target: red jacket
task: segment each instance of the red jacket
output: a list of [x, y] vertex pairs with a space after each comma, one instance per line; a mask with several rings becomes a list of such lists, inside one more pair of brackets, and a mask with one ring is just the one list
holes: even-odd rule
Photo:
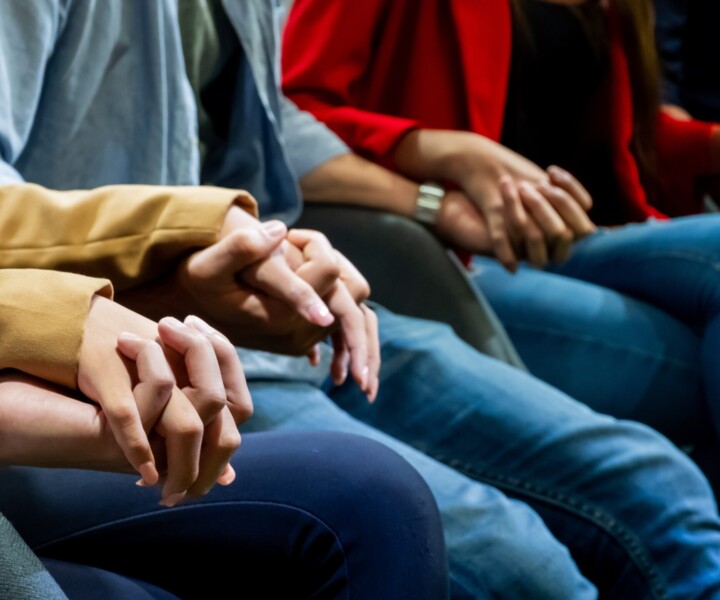
[[[392, 168], [394, 147], [408, 131], [417, 128], [469, 130], [499, 141], [503, 124], [512, 48], [511, 8], [506, 0], [296, 0], [285, 30], [283, 61], [283, 91], [301, 107], [315, 114], [360, 154]], [[633, 109], [628, 65], [618, 34], [611, 38], [611, 67], [593, 121], [599, 123], [611, 149], [619, 186], [625, 198], [626, 212], [622, 219], [640, 221], [650, 216], [678, 215], [698, 212], [701, 207], [694, 191], [696, 177], [710, 170], [710, 139], [715, 126], [695, 121], [679, 121], [659, 112], [658, 141], [662, 196], [655, 207], [649, 205], [630, 146], [633, 130]]]

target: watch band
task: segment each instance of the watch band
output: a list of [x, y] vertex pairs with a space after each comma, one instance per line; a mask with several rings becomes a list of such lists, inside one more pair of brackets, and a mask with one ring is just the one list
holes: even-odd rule
[[432, 225], [436, 224], [438, 214], [442, 205], [446, 192], [444, 188], [438, 184], [430, 182], [420, 185], [417, 197], [414, 216], [417, 221], [425, 224]]

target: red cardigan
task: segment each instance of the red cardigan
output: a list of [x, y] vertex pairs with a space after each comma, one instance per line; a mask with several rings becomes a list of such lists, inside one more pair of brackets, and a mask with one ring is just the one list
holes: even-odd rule
[[[511, 8], [506, 0], [302, 0], [296, 0], [285, 29], [283, 61], [283, 91], [302, 108], [314, 113], [360, 154], [392, 168], [394, 147], [407, 132], [415, 128], [470, 130], [499, 142], [503, 123], [512, 48]], [[658, 124], [658, 146], [662, 194], [655, 207], [648, 202], [630, 146], [633, 129], [633, 108], [627, 59], [617, 34], [611, 33], [611, 71], [598, 100], [593, 120], [611, 147], [618, 183], [625, 200], [626, 214], [617, 217], [623, 221], [641, 221], [650, 216], [661, 218], [698, 212], [701, 206], [695, 192], [695, 178], [710, 171], [710, 138], [716, 126], [694, 121], [678, 121], [659, 111]]]

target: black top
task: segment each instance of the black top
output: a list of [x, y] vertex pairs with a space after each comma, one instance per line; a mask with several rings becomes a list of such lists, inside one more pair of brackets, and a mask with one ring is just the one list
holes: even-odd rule
[[598, 224], [612, 224], [622, 212], [610, 149], [606, 143], [588, 140], [588, 112], [609, 70], [609, 49], [605, 18], [599, 3], [592, 1], [577, 7], [569, 7], [536, 0], [520, 0], [523, 17], [514, 19], [512, 58], [502, 139], [502, 143], [544, 168], [556, 164], [566, 169], [578, 178], [594, 197], [594, 207], [591, 215]]

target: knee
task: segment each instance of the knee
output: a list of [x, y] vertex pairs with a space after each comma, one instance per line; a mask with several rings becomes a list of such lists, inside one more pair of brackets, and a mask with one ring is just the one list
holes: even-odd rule
[[374, 528], [382, 521], [386, 522], [381, 528], [400, 526], [409, 523], [424, 523], [430, 532], [437, 533], [441, 530], [439, 514], [431, 492], [422, 477], [399, 455], [382, 444], [360, 436], [330, 432], [313, 433], [312, 447], [325, 456], [322, 468], [326, 480], [334, 483], [328, 489], [331, 493], [329, 500], [340, 506], [351, 507], [358, 504], [372, 510], [373, 516], [369, 516], [370, 510], [366, 510], [358, 518], [363, 519], [368, 514], [368, 526]]
[[[447, 562], [442, 524], [433, 496], [421, 476], [400, 456], [380, 443], [356, 435], [322, 432], [310, 435], [309, 448], [313, 454], [323, 456], [318, 474], [318, 487], [322, 486], [324, 499], [320, 508], [326, 522], [334, 531], [341, 545], [351, 549], [355, 560], [361, 557], [364, 568], [379, 575], [383, 580], [384, 590], [393, 589], [392, 598], [443, 598], [447, 590]], [[403, 574], [412, 573], [413, 582], [409, 582]]]

